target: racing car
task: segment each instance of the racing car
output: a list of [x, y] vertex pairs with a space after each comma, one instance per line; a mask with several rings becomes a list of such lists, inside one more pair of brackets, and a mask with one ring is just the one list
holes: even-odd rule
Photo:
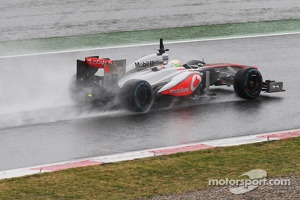
[[175, 98], [183, 98], [196, 97], [208, 95], [215, 95], [210, 92], [209, 86], [233, 86], [235, 93], [240, 97], [246, 99], [253, 99], [259, 96], [262, 91], [269, 93], [286, 91], [283, 88], [283, 82], [278, 82], [271, 80], [264, 81], [260, 72], [257, 66], [249, 66], [237, 64], [227, 63], [208, 64], [201, 60], [191, 60], [182, 65], [177, 59], [169, 61], [169, 57], [163, 43], [162, 37], [159, 44], [158, 52], [140, 58], [133, 63], [126, 65], [126, 59], [116, 60], [94, 56], [85, 57], [85, 60], [77, 60], [77, 69], [70, 85], [70, 97], [77, 103], [92, 104], [100, 107], [104, 107], [110, 105], [120, 105], [131, 111], [138, 112], [146, 112], [150, 110], [154, 103], [166, 98], [170, 99]]

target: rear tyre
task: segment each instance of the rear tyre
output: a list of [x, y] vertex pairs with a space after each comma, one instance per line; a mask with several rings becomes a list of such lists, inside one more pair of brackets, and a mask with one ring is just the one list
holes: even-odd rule
[[151, 86], [147, 81], [139, 80], [128, 80], [124, 85], [121, 92], [123, 104], [127, 109], [136, 112], [145, 112], [149, 111], [152, 106], [153, 102], [153, 96], [154, 96], [152, 87]]
[[262, 87], [262, 83], [263, 83], [261, 74], [257, 69], [253, 68], [243, 68], [236, 73], [234, 80], [234, 89], [237, 95], [243, 98], [248, 99], [253, 99], [257, 97], [261, 93]]

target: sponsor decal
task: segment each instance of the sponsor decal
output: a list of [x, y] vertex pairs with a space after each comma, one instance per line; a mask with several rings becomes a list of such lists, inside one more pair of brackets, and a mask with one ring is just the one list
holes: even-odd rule
[[183, 88], [174, 89], [170, 89], [170, 94], [176, 94], [185, 93], [189, 92], [189, 88], [185, 88], [181, 87]]
[[155, 61], [147, 61], [143, 62], [135, 62], [135, 65], [136, 69], [141, 70], [145, 68], [155, 66]]
[[174, 96], [185, 96], [193, 94], [196, 89], [201, 82], [202, 79], [200, 75], [198, 74], [193, 74], [189, 76], [180, 83], [177, 85], [165, 91], [161, 92], [161, 94], [169, 95]]
[[87, 57], [86, 59], [86, 63], [90, 66], [97, 68], [103, 68], [107, 65], [112, 65], [113, 63], [113, 61], [111, 60], [101, 58], [97, 58]]

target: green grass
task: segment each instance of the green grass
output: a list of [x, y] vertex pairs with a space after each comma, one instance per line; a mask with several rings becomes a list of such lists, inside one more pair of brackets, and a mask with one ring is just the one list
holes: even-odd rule
[[295, 175], [300, 175], [300, 137], [291, 139], [237, 146], [211, 149], [192, 152], [182, 153], [166, 156], [159, 156], [146, 159], [142, 159], [89, 167], [72, 169], [51, 173], [47, 173], [24, 177], [4, 180], [0, 180], [0, 199], [127, 199], [141, 197], [148, 197], [163, 194], [173, 194], [202, 189], [207, 188], [209, 179], [238, 179], [241, 174], [253, 169], [263, 169], [267, 171], [269, 177], [273, 177]]
[[167, 41], [194, 39], [198, 39], [218, 37], [238, 36], [243, 35], [264, 34], [282, 32], [291, 32], [300, 31], [300, 19], [293, 19], [291, 20], [270, 21], [260, 22], [241, 23], [229, 24], [205, 25], [201, 26], [172, 28], [151, 30], [132, 31], [124, 32], [102, 33], [100, 34], [62, 37], [35, 39], [29, 40], [0, 42], [0, 56], [5, 56], [23, 54], [46, 52], [78, 49], [103, 47], [121, 45], [136, 44], [158, 42], [159, 38], [163, 38]]

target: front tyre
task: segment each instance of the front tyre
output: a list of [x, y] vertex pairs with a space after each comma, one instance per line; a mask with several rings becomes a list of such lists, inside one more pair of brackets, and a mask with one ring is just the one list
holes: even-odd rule
[[262, 83], [263, 83], [261, 74], [257, 69], [253, 68], [243, 68], [237, 72], [234, 78], [234, 89], [237, 95], [243, 98], [248, 99], [253, 99], [257, 97], [261, 93], [262, 87]]
[[145, 112], [149, 111], [152, 106], [153, 102], [153, 96], [154, 96], [152, 87], [151, 86], [147, 81], [139, 80], [130, 80], [126, 82], [122, 88], [121, 94], [122, 96], [122, 100], [125, 107], [130, 110], [136, 112]]

